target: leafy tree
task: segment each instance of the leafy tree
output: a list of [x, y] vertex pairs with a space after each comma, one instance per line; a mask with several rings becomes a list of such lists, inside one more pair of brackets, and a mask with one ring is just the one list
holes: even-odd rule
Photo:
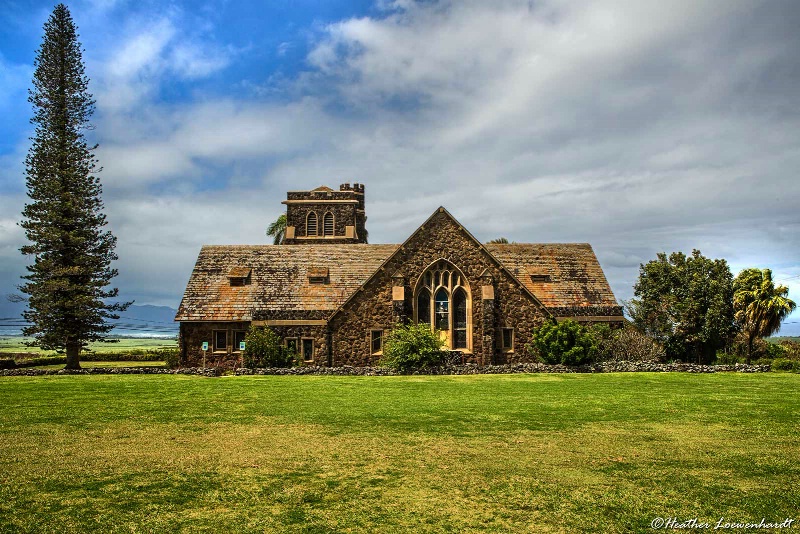
[[113, 312], [125, 310], [130, 303], [108, 303], [107, 299], [118, 296], [118, 289], [106, 289], [118, 272], [109, 265], [118, 258], [114, 251], [117, 239], [105, 228], [106, 223], [101, 196], [102, 191], [93, 146], [88, 146], [82, 131], [90, 128], [89, 119], [94, 110], [94, 101], [89, 93], [75, 25], [66, 6], [58, 4], [44, 26], [45, 35], [34, 63], [33, 87], [29, 92], [29, 102], [33, 105], [35, 132], [26, 161], [26, 179], [30, 203], [25, 206], [21, 224], [30, 243], [21, 248], [22, 253], [33, 257], [33, 264], [27, 267], [26, 283], [18, 288], [28, 296], [28, 308], [22, 315], [32, 325], [22, 330], [25, 335], [34, 336], [34, 344], [46, 349], [66, 350], [66, 368], [79, 368], [79, 353], [90, 341], [105, 341], [105, 335], [114, 327], [106, 320], [119, 318]]
[[250, 368], [279, 367], [291, 367], [295, 361], [295, 354], [281, 344], [280, 338], [270, 328], [251, 326], [245, 337], [246, 349], [243, 355], [243, 366]]
[[544, 363], [551, 364], [578, 365], [592, 362], [597, 354], [598, 340], [594, 332], [571, 320], [566, 320], [560, 323], [552, 322], [547, 322], [533, 332], [531, 343], [527, 348], [529, 352], [539, 356]]
[[284, 242], [287, 224], [286, 214], [281, 214], [274, 222], [269, 225], [266, 231], [267, 236], [273, 237], [273, 244], [278, 245]]
[[780, 285], [775, 286], [770, 269], [747, 268], [740, 272], [733, 283], [734, 291], [734, 298], [735, 318], [747, 338], [746, 363], [750, 364], [754, 341], [758, 338], [768, 337], [779, 330], [782, 322], [796, 307], [795, 302], [788, 298], [788, 287]]
[[415, 369], [430, 367], [442, 364], [445, 353], [445, 343], [438, 331], [433, 331], [428, 324], [397, 324], [387, 336], [384, 342], [383, 355], [381, 363], [386, 366], [405, 372]]
[[635, 325], [664, 347], [669, 357], [709, 363], [713, 361], [717, 350], [727, 344], [736, 331], [733, 315], [733, 281], [727, 262], [722, 259], [708, 259], [695, 249], [689, 257], [680, 252], [669, 254], [659, 253], [657, 259], [640, 266], [640, 275], [634, 287], [635, 298], [628, 302], [627, 310]]

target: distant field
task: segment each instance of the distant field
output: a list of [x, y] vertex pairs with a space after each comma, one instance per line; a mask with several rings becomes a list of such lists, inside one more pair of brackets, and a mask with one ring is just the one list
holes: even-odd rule
[[[162, 361], [108, 361], [81, 361], [80, 364], [82, 368], [94, 367], [113, 368], [117, 368], [124, 367], [128, 368], [133, 367], [163, 367], [166, 363]], [[44, 365], [31, 367], [28, 369], [63, 369], [65, 364], [57, 364], [55, 365]]]
[[[129, 352], [133, 350], [153, 350], [161, 348], [173, 348], [177, 347], [177, 339], [151, 338], [124, 338], [115, 343], [94, 343], [90, 344], [90, 349], [95, 352], [112, 353], [122, 353]], [[46, 355], [54, 355], [55, 351], [43, 351], [36, 347], [28, 347], [24, 345], [24, 341], [29, 341], [32, 339], [12, 336], [4, 336], [0, 338], [0, 353], [17, 352], [28, 352]]]
[[203, 378], [177, 375], [0, 377], [0, 532], [572, 532], [647, 533], [656, 517], [716, 523], [720, 518], [741, 522], [800, 520], [800, 395], [800, 375], [783, 373], [751, 374], [620, 373], [615, 374], [355, 377], [285, 376]]

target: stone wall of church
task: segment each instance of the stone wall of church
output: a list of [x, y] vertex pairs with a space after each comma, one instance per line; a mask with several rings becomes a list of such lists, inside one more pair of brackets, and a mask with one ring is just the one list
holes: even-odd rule
[[297, 339], [299, 344], [304, 339], [313, 339], [313, 356], [311, 361], [303, 361], [304, 365], [328, 366], [327, 334], [327, 330], [326, 326], [316, 325], [296, 325], [294, 326], [270, 326], [269, 328], [279, 336], [285, 346], [287, 339]]
[[[234, 347], [233, 336], [234, 331], [248, 331], [250, 322], [181, 322], [179, 348], [181, 357], [180, 362], [182, 366], [193, 367], [203, 366], [203, 359], [202, 342], [209, 342], [209, 349], [205, 354], [205, 367], [240, 367], [241, 355], [238, 350], [238, 346]], [[227, 346], [225, 350], [214, 350], [214, 331], [225, 331], [227, 335]]]
[[[409, 320], [413, 319], [413, 296], [418, 280], [431, 264], [441, 259], [447, 260], [460, 270], [468, 281], [471, 295], [472, 325], [471, 350], [464, 355], [468, 363], [486, 364], [531, 361], [524, 347], [529, 341], [533, 329], [540, 325], [548, 315], [544, 308], [459, 225], [446, 212], [438, 211], [405, 243], [376, 276], [351, 298], [331, 320], [333, 366], [374, 364], [380, 357], [370, 354], [369, 336], [372, 329], [383, 329], [386, 334], [402, 314]], [[503, 352], [495, 348], [496, 329], [503, 327], [515, 328], [514, 352]], [[486, 275], [491, 276], [494, 292], [492, 306], [484, 306], [481, 287], [484, 283], [480, 278]], [[400, 306], [394, 306], [392, 288], [397, 282], [392, 275], [403, 276], [404, 300]], [[485, 321], [487, 311], [493, 308], [495, 312]]]
[[[199, 367], [203, 365], [202, 342], [209, 342], [209, 349], [205, 355], [205, 367], [217, 367], [232, 368], [241, 366], [241, 354], [238, 350], [238, 345], [234, 345], [234, 331], [240, 331], [247, 332], [250, 327], [251, 322], [182, 322], [180, 326], [180, 336], [179, 347], [181, 358], [181, 365], [189, 367]], [[269, 326], [280, 338], [285, 345], [286, 338], [305, 339], [312, 339], [314, 343], [314, 351], [312, 361], [306, 364], [323, 366], [328, 365], [328, 357], [327, 328], [323, 325], [291, 325], [287, 326]], [[226, 331], [227, 345], [226, 350], [214, 350], [214, 335], [215, 331]]]

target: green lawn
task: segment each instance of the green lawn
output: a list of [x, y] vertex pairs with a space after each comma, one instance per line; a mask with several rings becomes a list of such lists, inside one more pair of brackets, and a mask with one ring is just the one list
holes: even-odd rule
[[[89, 347], [92, 351], [106, 353], [125, 353], [135, 350], [153, 350], [163, 348], [173, 348], [177, 347], [177, 339], [151, 338], [123, 338], [113, 343], [90, 343]], [[37, 347], [27, 347], [24, 342], [33, 340], [30, 338], [25, 338], [18, 336], [0, 336], [0, 353], [19, 352], [28, 352], [44, 355], [56, 355], [55, 351], [46, 351], [42, 350]]]
[[748, 521], [779, 520], [800, 515], [800, 374], [669, 374], [528, 375], [413, 377], [291, 377], [87, 376], [0, 377], [0, 531], [237, 532], [478, 532], [648, 532], [653, 518]]

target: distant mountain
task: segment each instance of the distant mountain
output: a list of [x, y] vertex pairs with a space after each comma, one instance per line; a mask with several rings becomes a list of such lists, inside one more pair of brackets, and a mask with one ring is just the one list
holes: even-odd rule
[[141, 305], [131, 305], [126, 311], [120, 313], [120, 318], [114, 322], [118, 325], [112, 332], [113, 334], [143, 336], [178, 335], [178, 323], [173, 320], [178, 310], [167, 306]]
[[[152, 337], [153, 336], [173, 336], [178, 334], [178, 324], [173, 320], [178, 310], [167, 306], [141, 305], [131, 305], [126, 311], [121, 313], [119, 320], [113, 321], [117, 326], [112, 330], [111, 335]], [[15, 335], [20, 333], [22, 325], [21, 315], [25, 307], [25, 303], [13, 303], [2, 297], [0, 301], [0, 335]]]

